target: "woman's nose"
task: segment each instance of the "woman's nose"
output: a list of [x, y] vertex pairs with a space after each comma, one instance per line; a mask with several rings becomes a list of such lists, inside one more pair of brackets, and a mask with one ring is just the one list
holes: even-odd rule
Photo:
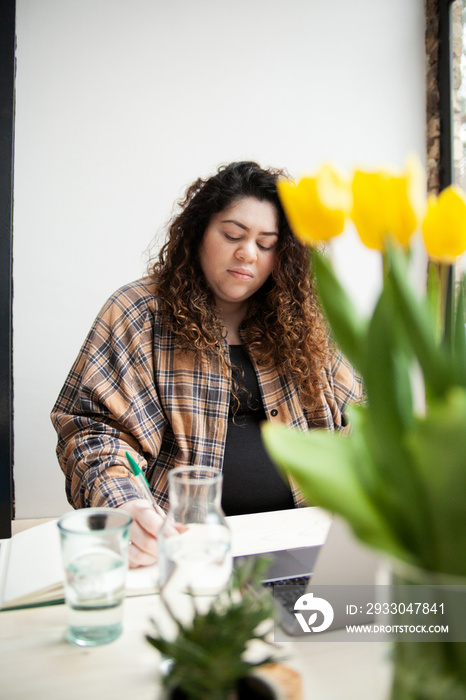
[[256, 260], [257, 254], [256, 248], [254, 242], [245, 241], [241, 241], [241, 242], [236, 251], [236, 257], [240, 260], [247, 262], [253, 262]]

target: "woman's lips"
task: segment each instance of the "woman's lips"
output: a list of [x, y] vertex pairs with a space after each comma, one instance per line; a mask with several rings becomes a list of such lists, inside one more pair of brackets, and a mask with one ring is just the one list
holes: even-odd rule
[[232, 269], [228, 270], [228, 272], [237, 279], [245, 281], [251, 280], [253, 278], [253, 274], [250, 271], [241, 269]]

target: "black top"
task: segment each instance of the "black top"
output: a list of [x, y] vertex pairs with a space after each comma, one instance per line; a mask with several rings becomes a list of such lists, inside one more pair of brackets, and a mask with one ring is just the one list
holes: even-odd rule
[[264, 447], [260, 431], [260, 423], [266, 419], [256, 375], [248, 354], [241, 345], [230, 345], [230, 356], [233, 367], [233, 375], [240, 387], [237, 402], [232, 395], [230, 406], [224, 458], [223, 478], [222, 506], [226, 515], [233, 515], [286, 509], [295, 507], [289, 485], [279, 472], [269, 457]]

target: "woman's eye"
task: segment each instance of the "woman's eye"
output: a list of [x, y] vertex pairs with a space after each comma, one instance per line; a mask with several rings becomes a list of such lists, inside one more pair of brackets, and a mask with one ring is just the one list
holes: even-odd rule
[[[234, 242], [238, 242], [242, 240], [244, 236], [235, 236], [224, 232], [223, 234], [225, 238], [229, 241]], [[271, 245], [264, 245], [258, 242], [257, 245], [260, 250], [265, 252], [267, 251], [271, 251], [275, 246], [275, 242]]]

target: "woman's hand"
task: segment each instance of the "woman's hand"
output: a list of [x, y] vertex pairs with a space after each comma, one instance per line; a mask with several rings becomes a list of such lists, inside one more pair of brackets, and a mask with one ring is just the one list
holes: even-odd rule
[[135, 568], [150, 565], [156, 563], [158, 555], [157, 540], [157, 536], [165, 520], [164, 516], [156, 513], [152, 504], [147, 499], [135, 499], [126, 502], [118, 507], [131, 515], [133, 519], [130, 530], [129, 564], [130, 568]]

